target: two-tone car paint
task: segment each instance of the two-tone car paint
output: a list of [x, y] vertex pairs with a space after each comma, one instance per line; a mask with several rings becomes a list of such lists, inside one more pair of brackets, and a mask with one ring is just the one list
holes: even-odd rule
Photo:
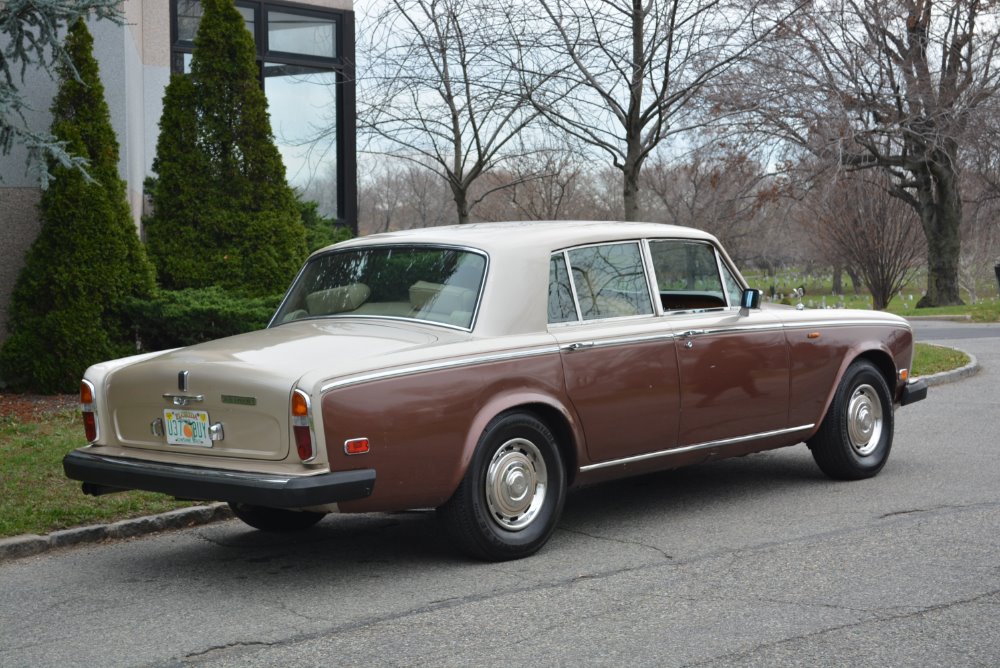
[[[665, 310], [657, 295], [649, 258], [649, 240], [678, 239], [711, 246], [721, 268], [745, 289], [745, 282], [715, 238], [694, 230], [654, 224], [598, 223], [488, 224], [384, 234], [346, 242], [320, 254], [365, 246], [430, 246], [467, 248], [489, 259], [471, 327], [345, 313], [273, 324], [264, 330], [201, 345], [96, 365], [85, 376], [94, 387], [99, 436], [85, 451], [108, 458], [284, 476], [310, 476], [333, 471], [374, 471], [374, 485], [365, 496], [315, 504], [326, 510], [358, 512], [441, 506], [452, 496], [465, 475], [486, 425], [503, 412], [520, 408], [540, 417], [554, 433], [571, 483], [577, 485], [800, 443], [815, 434], [850, 363], [866, 357], [881, 371], [896, 403], [901, 400], [912, 355], [913, 335], [904, 319], [881, 313], [781, 308], [739, 309], [739, 295], [728, 294], [726, 308]], [[638, 244], [643, 254], [652, 305], [650, 314], [550, 323], [547, 314], [550, 258], [571, 249], [625, 242]], [[154, 426], [166, 406], [190, 403], [208, 412], [225, 434], [212, 448], [168, 445]], [[299, 388], [311, 399], [310, 425], [319, 445], [315, 458], [303, 464], [294, 449], [289, 409], [290, 395]], [[344, 443], [363, 438], [371, 445], [363, 454], [348, 454]], [[180, 372], [186, 372], [185, 387], [178, 387]]]

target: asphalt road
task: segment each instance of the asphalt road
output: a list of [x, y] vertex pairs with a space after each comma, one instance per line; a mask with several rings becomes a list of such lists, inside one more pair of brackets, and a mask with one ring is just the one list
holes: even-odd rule
[[838, 484], [822, 477], [804, 446], [596, 487], [571, 494], [561, 526], [546, 549], [529, 560], [502, 564], [471, 563], [451, 551], [432, 513], [328, 517], [311, 533], [292, 539], [259, 535], [235, 521], [124, 542], [65, 550], [0, 564], [0, 667], [49, 666], [609, 665], [720, 666], [993, 666], [1000, 664], [1000, 447], [1000, 326], [919, 323], [918, 339], [953, 344], [976, 355], [984, 369], [971, 379], [932, 388], [928, 400], [898, 411], [895, 446], [889, 464], [875, 480]]

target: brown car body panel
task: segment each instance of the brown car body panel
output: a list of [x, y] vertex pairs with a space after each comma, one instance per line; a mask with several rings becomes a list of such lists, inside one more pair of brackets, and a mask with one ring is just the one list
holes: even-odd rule
[[[557, 353], [536, 356], [388, 378], [332, 390], [323, 396], [322, 407], [328, 458], [332, 469], [375, 468], [379, 474], [373, 495], [363, 500], [340, 503], [340, 511], [353, 512], [439, 506], [446, 501], [458, 486], [483, 430], [494, 417], [514, 407], [544, 406], [559, 412], [575, 435], [574, 441], [583, 449], [584, 437], [568, 404], [561, 378], [561, 362]], [[344, 451], [345, 440], [368, 437], [372, 451], [363, 455], [347, 455]]]

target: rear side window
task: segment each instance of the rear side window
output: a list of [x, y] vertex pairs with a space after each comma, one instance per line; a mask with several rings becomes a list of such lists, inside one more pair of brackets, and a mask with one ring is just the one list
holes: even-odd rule
[[[577, 321], [578, 317], [587, 320], [651, 315], [653, 311], [640, 245], [636, 241], [579, 248], [555, 255], [550, 266], [549, 323]], [[572, 300], [573, 294], [567, 290], [571, 282], [575, 295], [577, 308], [570, 309], [566, 300]], [[568, 278], [564, 273], [568, 266]]]
[[576, 321], [578, 317], [564, 257], [560, 254], [552, 257], [550, 261], [550, 270], [548, 294], [548, 323], [554, 323]]

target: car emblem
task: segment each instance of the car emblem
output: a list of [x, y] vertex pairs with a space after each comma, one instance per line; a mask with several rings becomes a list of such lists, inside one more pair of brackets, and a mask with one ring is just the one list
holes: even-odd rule
[[179, 391], [184, 392], [188, 391], [188, 379], [189, 373], [186, 369], [178, 373], [178, 387]]

